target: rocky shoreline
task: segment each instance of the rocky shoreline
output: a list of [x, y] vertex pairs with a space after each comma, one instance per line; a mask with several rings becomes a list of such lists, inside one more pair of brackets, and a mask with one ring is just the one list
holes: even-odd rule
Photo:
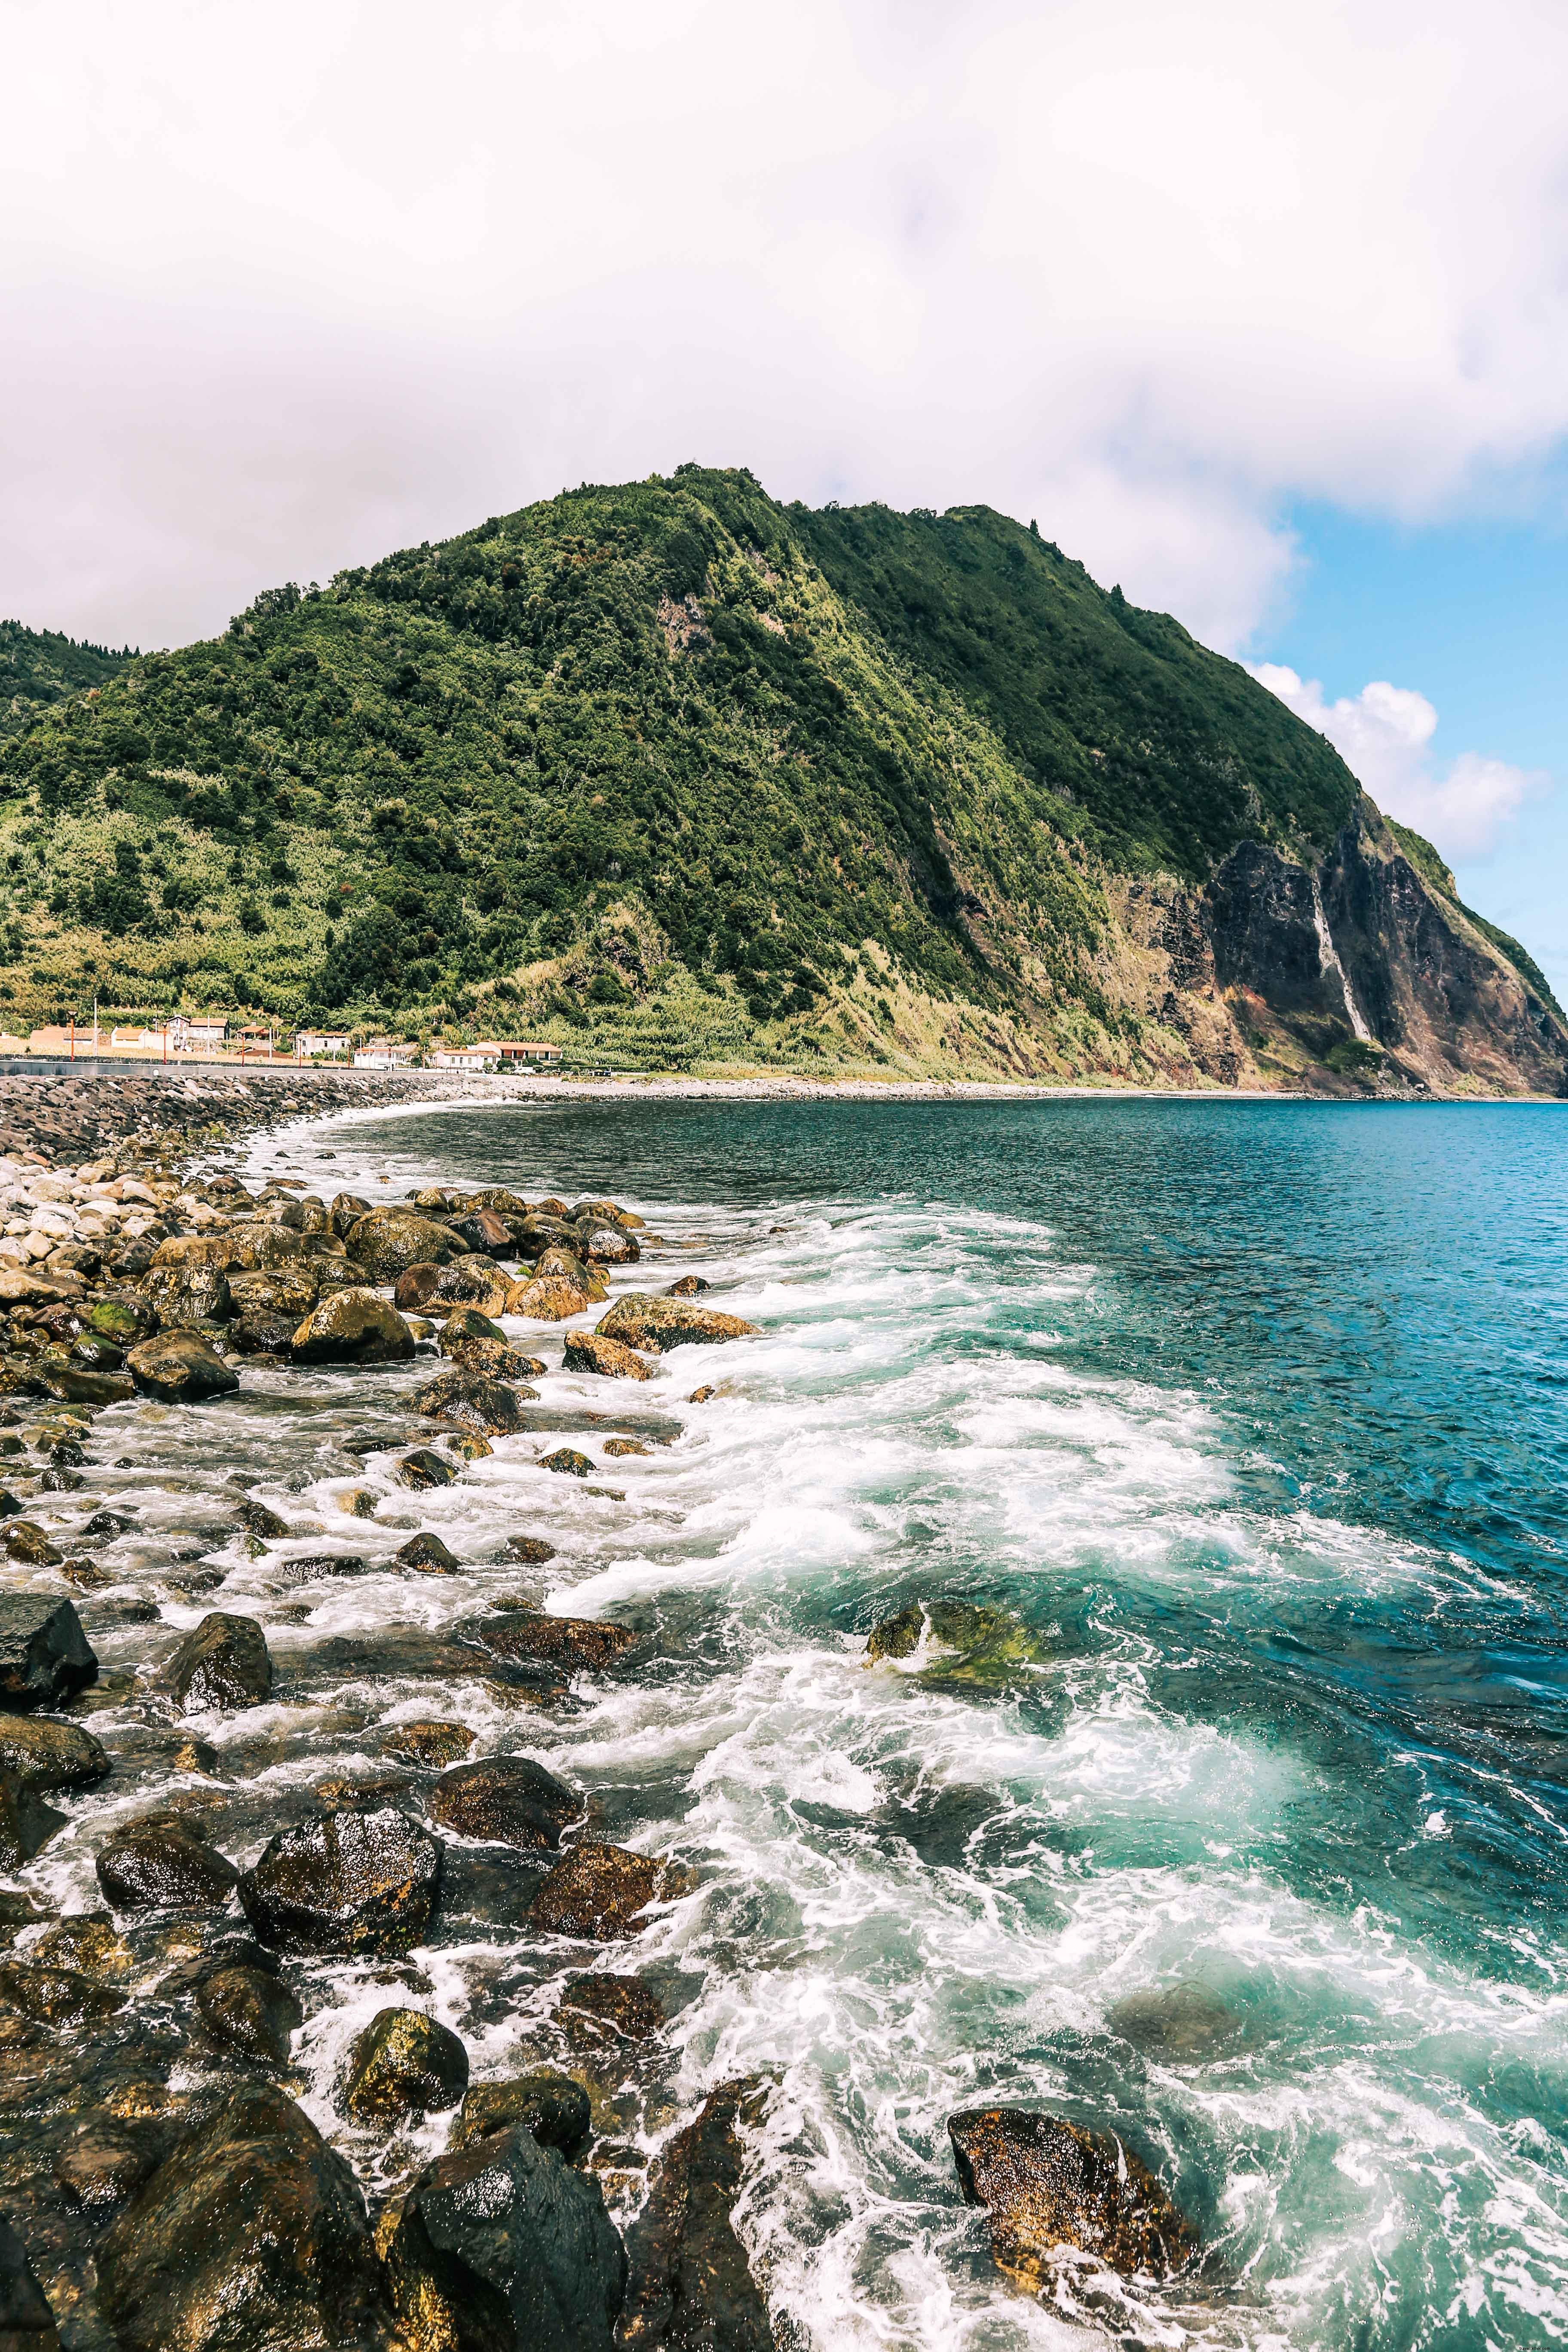
[[[568, 1715], [588, 1691], [660, 1670], [645, 1627], [546, 1612], [515, 1591], [442, 1625], [417, 1601], [465, 1565], [408, 1507], [473, 1475], [507, 1438], [532, 1434], [536, 1466], [589, 1495], [661, 1432], [618, 1412], [676, 1349], [742, 1344], [755, 1327], [717, 1306], [638, 1216], [614, 1202], [431, 1187], [396, 1203], [189, 1170], [243, 1128], [390, 1097], [386, 1086], [289, 1071], [177, 1098], [166, 1082], [100, 1107], [43, 1096], [0, 1160], [0, 2344], [78, 2352], [535, 2351], [773, 2345], [767, 2304], [731, 2220], [766, 2080], [723, 2081], [684, 2120], [668, 2091], [679, 1983], [636, 1963], [639, 1937], [702, 1894], [693, 1872], [614, 1833], [635, 1826], [529, 1753], [529, 1729]], [[1029, 2112], [998, 2107], [952, 2118], [958, 2189], [986, 2211], [998, 2265], [1037, 2290], [1063, 2246], [1149, 2278], [1183, 2269], [1198, 2251], [1191, 2227], [1122, 2143]], [[200, 1459], [214, 1412], [254, 1371], [273, 1401], [321, 1375], [407, 1366], [395, 1388], [320, 1414], [332, 1512], [300, 1522], [281, 1504], [260, 1433], [184, 1549], [137, 1558], [136, 1484]], [[499, 2073], [432, 2014], [426, 1954], [500, 1936], [542, 1953], [532, 2065]], [[991, 1689], [1027, 1662], [1022, 1630], [994, 1612], [933, 1602], [874, 1629], [867, 1665], [924, 1660], [953, 1688]], [[298, 2060], [348, 1970], [379, 2002], [333, 2066], [330, 2127], [308, 2113]], [[406, 1580], [408, 1620], [364, 1633], [313, 1630], [314, 1599], [374, 1569]], [[549, 1414], [547, 1347], [563, 1371], [594, 1380], [631, 1433], [605, 1436], [602, 1413]], [[553, 1556], [546, 1534], [498, 1526], [488, 1557], [521, 1570]], [[207, 1602], [243, 1560], [265, 1579], [271, 1617]], [[75, 1853], [87, 1899], [58, 1906], [40, 1895], [42, 1867]], [[124, 1456], [122, 1406], [153, 1409], [156, 1458]], [[91, 1139], [91, 1158], [47, 1148], [53, 1133]], [[656, 2120], [656, 2161], [628, 2131]]]

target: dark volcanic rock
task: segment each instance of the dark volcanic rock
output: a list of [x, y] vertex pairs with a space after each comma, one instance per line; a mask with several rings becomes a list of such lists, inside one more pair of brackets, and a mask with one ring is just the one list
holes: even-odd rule
[[202, 1339], [189, 1331], [172, 1331], [144, 1342], [131, 1350], [127, 1362], [138, 1391], [161, 1401], [177, 1403], [197, 1403], [238, 1389], [240, 1380]]
[[591, 2105], [587, 2092], [573, 2078], [552, 2069], [539, 2069], [520, 2077], [474, 2085], [468, 2091], [447, 2144], [453, 2151], [521, 2124], [542, 2146], [552, 2147], [570, 2161], [588, 2141], [591, 2126]]
[[349, 1287], [335, 1291], [319, 1304], [294, 1334], [291, 1349], [292, 1360], [303, 1364], [343, 1362], [370, 1363], [407, 1360], [414, 1355], [414, 1338], [402, 1315], [372, 1289]]
[[263, 1703], [270, 1696], [273, 1666], [261, 1626], [254, 1619], [216, 1612], [204, 1618], [183, 1640], [165, 1670], [168, 1685], [182, 1712], [194, 1713], [217, 1708], [238, 1708]]
[[289, 2058], [291, 2034], [303, 2022], [303, 2010], [297, 1997], [268, 1969], [237, 1966], [216, 1969], [203, 1979], [196, 1990], [196, 2008], [208, 2032], [215, 2040], [248, 2056], [281, 2065]]
[[733, 1316], [697, 1306], [685, 1298], [627, 1293], [616, 1303], [596, 1328], [599, 1334], [647, 1351], [666, 1352], [686, 1344], [710, 1344], [757, 1335], [757, 1327]]
[[13, 1779], [23, 1790], [36, 1793], [87, 1787], [104, 1778], [110, 1769], [110, 1760], [101, 1743], [79, 1726], [43, 1717], [0, 1714], [0, 1773]]
[[771, 2352], [774, 2342], [767, 2310], [732, 2224], [731, 2214], [742, 2184], [743, 2151], [736, 2126], [761, 2100], [763, 2086], [756, 2078], [731, 2081], [709, 2097], [695, 2121], [671, 2140], [644, 2210], [629, 2238], [630, 2276], [620, 2340], [629, 2352], [694, 2352], [699, 2346], [730, 2352]]
[[25, 2243], [7, 2221], [0, 2217], [0, 2352], [58, 2352], [59, 2339], [50, 2307], [31, 2266]]
[[24, 1713], [59, 1707], [97, 1679], [98, 1664], [71, 1601], [46, 1593], [0, 1592], [0, 1709]]
[[275, 1835], [257, 1863], [239, 1881], [240, 1899], [251, 1929], [263, 1943], [291, 1952], [400, 1955], [421, 1941], [434, 1916], [440, 1885], [442, 1852], [439, 1842], [397, 1808], [384, 1807], [373, 1811], [342, 1811], [321, 1815]]
[[415, 1491], [449, 1485], [454, 1475], [451, 1466], [431, 1449], [420, 1447], [406, 1454], [395, 1467], [394, 1475], [398, 1483]]
[[399, 1548], [395, 1556], [399, 1562], [407, 1567], [429, 1572], [450, 1573], [459, 1569], [460, 1563], [440, 1538], [425, 1530]]
[[684, 1874], [652, 1858], [612, 1844], [585, 1839], [551, 1870], [542, 1883], [530, 1912], [533, 1925], [542, 1932], [603, 1941], [635, 1933], [641, 1915], [653, 1902], [668, 1899], [685, 1889]]
[[612, 1665], [638, 1645], [641, 1637], [628, 1629], [603, 1621], [558, 1617], [536, 1611], [520, 1610], [476, 1622], [471, 1630], [485, 1645], [501, 1656], [537, 1658], [560, 1664], [568, 1670], [601, 1671]]
[[664, 2010], [656, 1994], [638, 1978], [605, 1973], [575, 1974], [564, 1982], [557, 2019], [568, 2039], [580, 2047], [599, 2048], [646, 2042], [657, 2036], [666, 2021]]
[[948, 2127], [963, 2196], [988, 2211], [994, 2256], [1000, 2267], [1032, 2289], [1048, 2283], [1053, 2249], [1066, 2245], [1098, 2256], [1126, 2277], [1143, 2272], [1163, 2279], [1180, 2268], [1199, 2250], [1196, 2233], [1145, 2166], [1113, 2135], [1093, 2133], [1038, 2111], [991, 2106], [950, 2116]]
[[326, 2347], [360, 2347], [373, 2337], [378, 2300], [376, 2267], [363, 2201], [347, 2163], [329, 2147], [300, 2109], [279, 2089], [251, 2083], [237, 2093], [209, 2123], [167, 2158], [100, 2243], [97, 2255], [100, 2303], [121, 2352], [326, 2352]]
[[530, 1757], [494, 1758], [459, 1766], [445, 1773], [426, 1798], [428, 1816], [442, 1827], [467, 1838], [507, 1844], [521, 1850], [552, 1851], [558, 1849], [562, 1830], [582, 1817], [584, 1808], [579, 1795]]
[[422, 2011], [392, 2006], [379, 2011], [356, 2039], [351, 2052], [340, 2104], [355, 2122], [390, 2126], [456, 2105], [468, 2086], [468, 2054], [458, 2036]]
[[167, 1906], [205, 1911], [226, 1906], [239, 1876], [235, 1865], [205, 1841], [172, 1820], [156, 1820], [141, 1824], [130, 1823], [112, 1837], [97, 1857], [96, 1873], [103, 1895], [116, 1911]]
[[424, 2172], [403, 2200], [386, 2241], [388, 2273], [399, 2316], [424, 2319], [432, 2343], [450, 2343], [460, 2352], [611, 2352], [626, 2282], [626, 2252], [605, 2209], [598, 2183], [572, 2169], [520, 2125], [439, 2158]]

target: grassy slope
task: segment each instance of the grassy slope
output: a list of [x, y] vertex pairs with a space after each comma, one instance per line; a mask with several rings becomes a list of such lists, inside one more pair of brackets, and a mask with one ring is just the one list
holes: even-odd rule
[[118, 653], [99, 646], [78, 642], [56, 632], [30, 630], [16, 621], [0, 621], [0, 740], [22, 731], [54, 705], [83, 690], [100, 686], [132, 659], [129, 647]]
[[1403, 853], [1431, 887], [1448, 899], [1505, 958], [1550, 1010], [1561, 1020], [1565, 1018], [1542, 970], [1519, 941], [1459, 900], [1456, 877], [1433, 845], [1411, 829], [1393, 820], [1386, 820]]
[[1107, 876], [1161, 868], [1195, 877], [1244, 835], [1299, 846], [1328, 840], [1355, 793], [1338, 757], [1237, 667], [1203, 651], [1172, 621], [1131, 609], [1032, 534], [982, 508], [942, 518], [782, 509], [746, 474], [684, 468], [672, 479], [572, 493], [339, 578], [321, 593], [269, 593], [217, 640], [142, 659], [0, 751], [8, 1023], [80, 1003], [209, 1003], [419, 1026], [452, 1016], [479, 1027], [545, 1026], [589, 1054], [713, 1064], [822, 1056], [832, 1066], [1018, 1066], [1026, 1032], [1054, 1067], [1090, 1067], [1140, 1046], [1099, 985], [1110, 929]]

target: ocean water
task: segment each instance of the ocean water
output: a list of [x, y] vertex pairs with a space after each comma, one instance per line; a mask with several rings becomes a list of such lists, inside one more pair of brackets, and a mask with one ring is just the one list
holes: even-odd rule
[[[237, 1473], [370, 1561], [373, 1573], [300, 1588], [230, 1549], [218, 1591], [165, 1605], [171, 1628], [217, 1606], [261, 1615], [280, 1665], [327, 1633], [455, 1621], [504, 1591], [647, 1628], [654, 1662], [548, 1721], [465, 1698], [484, 1746], [535, 1753], [588, 1792], [605, 1833], [692, 1865], [696, 1888], [600, 1964], [647, 1971], [673, 2019], [657, 2066], [609, 2086], [628, 2154], [611, 2192], [630, 2213], [647, 2159], [716, 2084], [742, 2072], [770, 2079], [739, 2222], [786, 2346], [952, 2352], [1097, 2343], [1348, 2347], [1544, 2346], [1568, 2337], [1568, 1117], [1547, 1108], [1051, 1100], [1019, 1104], [571, 1104], [362, 1118], [264, 1141], [251, 1159], [327, 1192], [437, 1181], [616, 1197], [640, 1210], [667, 1246], [626, 1286], [696, 1270], [763, 1335], [742, 1347], [680, 1349], [643, 1386], [548, 1374], [531, 1430], [445, 1490], [411, 1497], [369, 1459], [385, 1525], [338, 1517], [342, 1437], [426, 1373], [247, 1373], [241, 1396], [205, 1413], [201, 1463], [190, 1461], [189, 1421], [132, 1405], [100, 1423], [143, 1467], [93, 1472], [84, 1510], [118, 1482], [153, 1536]], [[976, 2099], [1022, 2102], [1124, 2135], [1204, 2231], [1204, 2264], [1167, 2287], [1131, 2287], [1085, 2266], [1041, 2299], [1007, 2284], [958, 2193], [943, 2119]], [[584, 1952], [453, 1923], [405, 1979], [469, 2044], [478, 2075], [547, 2058], [560, 1977]], [[314, 1688], [260, 1710], [273, 1745], [226, 1843], [244, 1861], [321, 1773], [372, 1766], [387, 1721], [453, 1710], [427, 1687]], [[868, 1669], [863, 1636], [907, 1602], [950, 1597], [1016, 1612], [1035, 1655], [994, 1688], [955, 1685], [931, 1654]], [[439, 2122], [388, 2151], [345, 2130], [331, 2089], [351, 2034], [390, 1994], [386, 1970], [321, 1963], [300, 2048], [308, 2105], [373, 2179], [441, 2144]], [[416, 1519], [472, 1565], [449, 1580], [376, 1572]], [[98, 1798], [49, 1864], [57, 1894], [89, 1901], [89, 1856], [113, 1809]], [[596, 1495], [532, 1465], [565, 1434], [603, 1466]], [[542, 1570], [494, 1566], [497, 1537], [524, 1526], [560, 1548]], [[560, 1330], [519, 1324], [514, 1336], [558, 1366]], [[202, 1726], [240, 1759], [252, 1720]], [[616, 1430], [646, 1440], [646, 1456], [602, 1457]], [[174, 1497], [147, 1475], [160, 1458], [185, 1474]]]

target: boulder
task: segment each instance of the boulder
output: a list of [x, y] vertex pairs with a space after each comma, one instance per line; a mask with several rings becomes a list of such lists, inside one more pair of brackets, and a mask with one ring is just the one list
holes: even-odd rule
[[1199, 2251], [1197, 2234], [1143, 2163], [1115, 2135], [1096, 2133], [1036, 2110], [988, 2106], [952, 2115], [947, 2127], [965, 2201], [987, 2209], [994, 2257], [1000, 2268], [1033, 2291], [1049, 2284], [1054, 2251], [1065, 2247], [1095, 2255], [1126, 2277], [1143, 2273], [1163, 2279], [1184, 2266]]
[[[34, 1521], [12, 1517], [0, 1532], [0, 1542], [10, 1558], [28, 1566], [57, 1566], [62, 1561], [63, 1554], [49, 1539], [45, 1530]], [[7, 1496], [13, 1510], [16, 1507], [15, 1498]]]
[[560, 1447], [540, 1459], [536, 1466], [558, 1475], [566, 1475], [584, 1479], [593, 1475], [595, 1466], [590, 1458], [574, 1448]]
[[320, 1295], [320, 1270], [314, 1263], [304, 1261], [269, 1271], [233, 1274], [228, 1285], [233, 1307], [239, 1316], [289, 1316], [295, 1327], [314, 1308]]
[[600, 1335], [620, 1340], [631, 1348], [662, 1353], [688, 1344], [713, 1344], [758, 1335], [757, 1327], [741, 1318], [696, 1305], [690, 1299], [629, 1293], [619, 1298], [595, 1328]]
[[143, 1279], [142, 1292], [165, 1328], [209, 1320], [229, 1321], [235, 1310], [227, 1277], [222, 1267], [208, 1264], [154, 1265]]
[[394, 1557], [403, 1565], [421, 1571], [436, 1573], [452, 1573], [459, 1568], [460, 1562], [438, 1536], [429, 1532], [420, 1532], [399, 1549]]
[[1169, 2063], [1206, 2059], [1237, 2041], [1244, 2032], [1243, 2021], [1207, 1986], [1189, 1979], [1165, 1989], [1146, 1990], [1128, 1996], [1108, 2011], [1107, 2023], [1142, 2052]]
[[468, 1754], [476, 1735], [466, 1726], [440, 1719], [424, 1719], [394, 1726], [385, 1735], [384, 1745], [389, 1752], [421, 1765], [442, 1769]]
[[[68, 2207], [101, 2225], [137, 2191], [169, 2153], [177, 2133], [166, 2118], [154, 2116], [123, 2119], [110, 2111], [98, 2108], [79, 2124], [55, 2158], [52, 2174]], [[0, 2317], [0, 2352], [13, 2351]]]
[[582, 1291], [592, 1302], [608, 1297], [608, 1286], [602, 1269], [578, 1255], [575, 1247], [555, 1243], [541, 1255], [534, 1266], [533, 1279], [537, 1281], [561, 1280]]
[[66, 1823], [67, 1817], [8, 1779], [0, 1779], [0, 1875], [12, 1876], [26, 1867]]
[[426, 1798], [427, 1816], [439, 1826], [463, 1837], [531, 1851], [556, 1851], [562, 1831], [582, 1817], [584, 1808], [577, 1793], [531, 1758], [514, 1757], [486, 1759], [446, 1771]]
[[205, 1712], [214, 1708], [240, 1708], [266, 1702], [272, 1689], [272, 1664], [262, 1628], [255, 1619], [216, 1612], [209, 1613], [182, 1640], [163, 1673], [177, 1706], [184, 1713]]
[[310, 1254], [307, 1239], [298, 1232], [269, 1220], [244, 1220], [231, 1226], [217, 1246], [223, 1251], [226, 1271], [261, 1272], [293, 1265]]
[[45, 1360], [39, 1362], [37, 1368], [50, 1395], [63, 1402], [87, 1404], [98, 1409], [131, 1401], [137, 1391], [130, 1376], [114, 1370], [95, 1370], [79, 1363]]
[[454, 1307], [441, 1327], [437, 1342], [439, 1351], [448, 1357], [459, 1357], [476, 1341], [492, 1342], [503, 1347], [507, 1344], [506, 1336], [498, 1324], [473, 1306], [458, 1305]]
[[239, 1376], [230, 1370], [203, 1339], [189, 1331], [172, 1331], [141, 1343], [131, 1350], [126, 1361], [139, 1392], [170, 1403], [197, 1403], [237, 1390]]
[[420, 2011], [388, 2006], [378, 2012], [353, 2043], [341, 2095], [342, 2109], [356, 2123], [389, 2127], [455, 2106], [468, 2088], [469, 2065], [467, 2049], [456, 2034]]
[[646, 1220], [608, 1199], [588, 1199], [577, 1202], [569, 1213], [570, 1223], [580, 1225], [585, 1221], [605, 1223], [631, 1232], [646, 1231]]
[[50, 1593], [0, 1592], [0, 1709], [16, 1714], [58, 1708], [97, 1679], [98, 1661], [85, 1636], [73, 1603]]
[[514, 1255], [515, 1247], [510, 1225], [492, 1211], [477, 1207], [448, 1217], [447, 1222], [451, 1231], [460, 1238], [468, 1252], [497, 1258]]
[[409, 1680], [474, 1681], [486, 1685], [492, 1698], [502, 1704], [550, 1706], [570, 1696], [566, 1677], [545, 1662], [504, 1660], [471, 1643], [410, 1629], [391, 1628], [369, 1640], [334, 1635], [315, 1645], [300, 1662], [313, 1684], [318, 1674], [357, 1680], [392, 1675]]
[[694, 2122], [671, 2139], [628, 2243], [630, 2274], [620, 2338], [627, 2352], [685, 2352], [685, 2347], [722, 2347], [725, 2352], [773, 2352], [774, 2340], [766, 2306], [731, 2219], [742, 2185], [744, 2153], [737, 2125], [755, 2116], [765, 2090], [755, 2077], [731, 2080], [709, 2097]]
[[585, 1290], [566, 1280], [552, 1276], [537, 1277], [511, 1286], [504, 1311], [524, 1318], [560, 1322], [584, 1312], [593, 1302]]
[[650, 1457], [654, 1450], [640, 1441], [626, 1437], [615, 1437], [605, 1442], [604, 1450], [606, 1456], [612, 1458], [640, 1457]]
[[373, 1212], [371, 1203], [359, 1196], [344, 1192], [335, 1195], [330, 1205], [328, 1213], [331, 1231], [341, 1240], [344, 1239], [357, 1223]]
[[464, 1366], [455, 1366], [418, 1391], [414, 1401], [421, 1414], [449, 1422], [485, 1436], [514, 1434], [527, 1425], [522, 1405], [537, 1399], [537, 1390], [510, 1386]]
[[417, 2314], [431, 2344], [450, 2345], [456, 2352], [612, 2352], [626, 2282], [626, 2253], [595, 2180], [574, 2170], [521, 2124], [438, 2158], [423, 2172], [402, 2201], [383, 2240], [395, 2306], [406, 2326]]
[[8, 2221], [0, 2217], [0, 2352], [59, 2352], [59, 2339], [50, 2306], [33, 2270], [24, 2242]]
[[495, 1317], [507, 1311], [507, 1302], [513, 1286], [513, 1278], [488, 1255], [459, 1254], [442, 1269], [429, 1301], [430, 1313], [458, 1305], [470, 1305], [487, 1316]]
[[239, 2051], [244, 2055], [279, 2065], [288, 2063], [292, 2033], [303, 2023], [303, 2008], [296, 1996], [268, 1969], [242, 1965], [218, 1969], [203, 1979], [196, 1990], [195, 2006], [208, 2034], [221, 2045]]
[[513, 1564], [542, 1565], [557, 1556], [557, 1549], [544, 1538], [521, 1533], [514, 1533], [504, 1539], [498, 1555], [499, 1559]]
[[447, 1270], [433, 1261], [422, 1261], [405, 1268], [397, 1277], [394, 1289], [394, 1305], [403, 1315], [424, 1314], [430, 1304]]
[[874, 1628], [868, 1640], [866, 1664], [921, 1656], [922, 1680], [938, 1687], [983, 1689], [999, 1687], [1045, 1661], [1051, 1652], [1013, 1614], [963, 1601], [935, 1598], [913, 1602]]
[[608, 1973], [589, 1973], [568, 1977], [563, 1987], [556, 2019], [569, 2040], [581, 2048], [597, 2049], [645, 2042], [657, 2037], [666, 2022], [665, 2011], [656, 1994], [639, 1978]]
[[0, 1773], [15, 1780], [23, 1790], [37, 1794], [88, 1787], [103, 1779], [110, 1769], [110, 1759], [100, 1741], [79, 1726], [36, 1716], [0, 1713]]
[[346, 2161], [330, 2148], [301, 2109], [270, 2084], [249, 2083], [162, 2164], [97, 2247], [99, 2301], [121, 2352], [299, 2352], [362, 2347], [377, 2334], [378, 2275], [363, 2200]]
[[239, 1875], [234, 1864], [188, 1827], [169, 1818], [156, 1818], [128, 1824], [113, 1835], [97, 1856], [96, 1874], [102, 1894], [117, 1913], [159, 1906], [205, 1912], [226, 1906]]
[[236, 1515], [244, 1528], [254, 1536], [267, 1539], [286, 1538], [290, 1533], [289, 1522], [280, 1514], [262, 1502], [247, 1497], [237, 1506]]
[[127, 1349], [143, 1339], [153, 1336], [160, 1327], [157, 1313], [148, 1299], [138, 1297], [109, 1296], [97, 1299], [87, 1311], [85, 1328], [98, 1337]]
[[230, 1342], [235, 1352], [246, 1357], [272, 1356], [288, 1360], [300, 1319], [296, 1314], [250, 1309], [230, 1325]]
[[416, 1448], [405, 1456], [395, 1467], [393, 1474], [397, 1483], [412, 1490], [419, 1491], [451, 1484], [454, 1475], [450, 1465], [429, 1448]]
[[253, 1867], [239, 1880], [240, 1899], [252, 1931], [262, 1943], [291, 1952], [400, 1955], [421, 1941], [436, 1912], [443, 1855], [439, 1843], [408, 1816], [388, 1805], [372, 1811], [329, 1811], [275, 1835]]
[[79, 1971], [9, 1960], [0, 1962], [0, 2001], [33, 2022], [58, 2027], [101, 2021], [126, 2007], [126, 1993]]
[[372, 1363], [406, 1360], [414, 1355], [415, 1343], [407, 1323], [397, 1310], [370, 1288], [348, 1287], [331, 1292], [294, 1332], [290, 1352], [296, 1363]]
[[689, 1274], [668, 1286], [665, 1295], [671, 1297], [692, 1297], [705, 1293], [711, 1286], [708, 1280], [694, 1274]]
[[625, 1343], [597, 1332], [574, 1332], [566, 1339], [563, 1361], [564, 1370], [596, 1374], [605, 1377], [647, 1381], [654, 1377], [654, 1368]]
[[447, 2142], [452, 2151], [521, 2125], [540, 2145], [552, 2148], [569, 2160], [580, 2152], [591, 2134], [591, 2104], [587, 2092], [573, 2078], [552, 2069], [537, 2069], [521, 2077], [473, 2085], [468, 2091]]
[[348, 1254], [374, 1283], [393, 1282], [411, 1265], [432, 1262], [444, 1265], [460, 1245], [447, 1226], [405, 1208], [374, 1209], [357, 1220], [343, 1237]]
[[605, 1621], [567, 1618], [531, 1610], [512, 1610], [502, 1616], [482, 1620], [472, 1628], [478, 1638], [502, 1657], [534, 1657], [561, 1664], [568, 1670], [604, 1671], [638, 1645], [642, 1637], [629, 1629]]
[[531, 1922], [540, 1932], [605, 1942], [634, 1932], [647, 1906], [685, 1891], [685, 1874], [655, 1859], [609, 1843], [585, 1839], [552, 1868], [539, 1886], [531, 1907]]
[[584, 1220], [576, 1223], [574, 1237], [578, 1255], [591, 1265], [614, 1265], [636, 1263], [640, 1260], [641, 1249], [630, 1233], [615, 1225], [595, 1220]]

